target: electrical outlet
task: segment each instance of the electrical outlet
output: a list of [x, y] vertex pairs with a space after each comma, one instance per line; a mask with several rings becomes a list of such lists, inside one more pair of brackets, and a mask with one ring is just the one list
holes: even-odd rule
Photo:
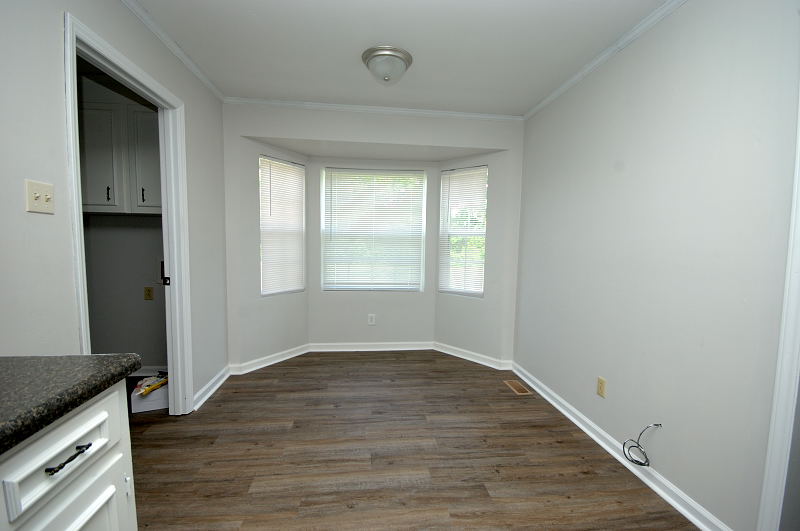
[[25, 179], [26, 195], [26, 211], [47, 214], [54, 214], [54, 188], [52, 184]]
[[144, 287], [144, 300], [154, 300], [154, 292], [153, 287]]
[[376, 323], [376, 315], [371, 313], [367, 315], [367, 324], [371, 326], [374, 326]]
[[606, 398], [606, 386], [607, 382], [605, 378], [598, 376], [597, 379], [597, 387], [596, 391], [599, 396], [603, 398]]

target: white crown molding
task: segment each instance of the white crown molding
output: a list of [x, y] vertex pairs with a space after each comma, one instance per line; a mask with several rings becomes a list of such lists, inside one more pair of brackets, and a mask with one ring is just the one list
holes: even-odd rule
[[624, 457], [621, 451], [621, 443], [617, 441], [562, 397], [529, 373], [514, 361], [512, 370], [518, 376], [610, 454], [655, 492], [692, 522], [700, 528], [706, 530], [733, 531], [727, 525], [651, 467], [640, 467], [633, 464]]
[[512, 115], [488, 114], [433, 110], [375, 106], [325, 103], [279, 100], [272, 100], [252, 98], [224, 97], [223, 102], [227, 104], [253, 104], [319, 110], [353, 112], [431, 117], [438, 118], [454, 118], [478, 120], [511, 121], [524, 121], [524, 116]]
[[586, 77], [654, 26], [689, 0], [668, 0], [657, 9], [644, 18], [640, 22], [592, 60], [560, 86], [528, 111], [523, 118], [527, 120], [579, 83]]
[[220, 100], [224, 100], [224, 96], [220, 90], [216, 87], [200, 68], [180, 47], [158, 24], [146, 10], [139, 4], [137, 0], [121, 0], [124, 5], [141, 20], [144, 24], [198, 79]]
[[478, 120], [513, 121], [527, 120], [577, 84], [587, 76], [682, 5], [689, 0], [668, 0], [581, 69], [522, 116], [516, 115], [488, 114], [437, 110], [342, 104], [250, 98], [228, 97], [223, 94], [196, 64], [136, 0], [121, 0], [145, 25], [218, 99], [228, 104], [257, 104], [306, 109], [431, 117], [445, 117]]

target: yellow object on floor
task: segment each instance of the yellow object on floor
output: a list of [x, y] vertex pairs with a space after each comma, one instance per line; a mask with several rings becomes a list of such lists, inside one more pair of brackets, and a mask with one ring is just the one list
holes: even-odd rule
[[168, 377], [164, 377], [156, 382], [145, 386], [142, 386], [138, 392], [137, 395], [141, 397], [145, 397], [146, 396], [153, 391], [167, 384], [168, 382]]

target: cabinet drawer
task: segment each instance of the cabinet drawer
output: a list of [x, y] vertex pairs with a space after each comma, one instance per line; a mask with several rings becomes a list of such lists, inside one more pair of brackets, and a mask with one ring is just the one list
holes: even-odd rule
[[97, 402], [74, 414], [39, 438], [31, 441], [7, 461], [0, 464], [0, 473], [7, 520], [13, 522], [25, 513], [35, 510], [69, 483], [120, 440], [120, 389], [118, 385]]
[[60, 531], [69, 530], [94, 531], [127, 530], [136, 528], [135, 512], [132, 514], [133, 501], [132, 480], [125, 471], [125, 461], [122, 453], [114, 451], [103, 457], [77, 478], [70, 487], [56, 496], [48, 505], [46, 510], [39, 511], [21, 526], [17, 531]]

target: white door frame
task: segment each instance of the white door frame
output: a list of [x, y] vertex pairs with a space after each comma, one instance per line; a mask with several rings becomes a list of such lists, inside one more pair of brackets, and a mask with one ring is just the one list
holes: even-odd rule
[[788, 470], [800, 378], [800, 90], [798, 100], [798, 126], [795, 140], [796, 152], [791, 214], [781, 327], [774, 387], [771, 420], [757, 530], [762, 531], [771, 531], [779, 529]]
[[79, 338], [82, 354], [91, 354], [82, 210], [78, 125], [76, 56], [78, 54], [151, 102], [158, 107], [161, 165], [162, 212], [165, 270], [171, 278], [171, 285], [165, 288], [166, 310], [167, 351], [170, 382], [169, 389], [169, 413], [174, 415], [190, 413], [193, 409], [193, 390], [188, 238], [185, 136], [185, 114], [183, 102], [72, 15], [65, 13], [65, 63], [67, 143], [73, 230], [73, 248], [79, 318]]

